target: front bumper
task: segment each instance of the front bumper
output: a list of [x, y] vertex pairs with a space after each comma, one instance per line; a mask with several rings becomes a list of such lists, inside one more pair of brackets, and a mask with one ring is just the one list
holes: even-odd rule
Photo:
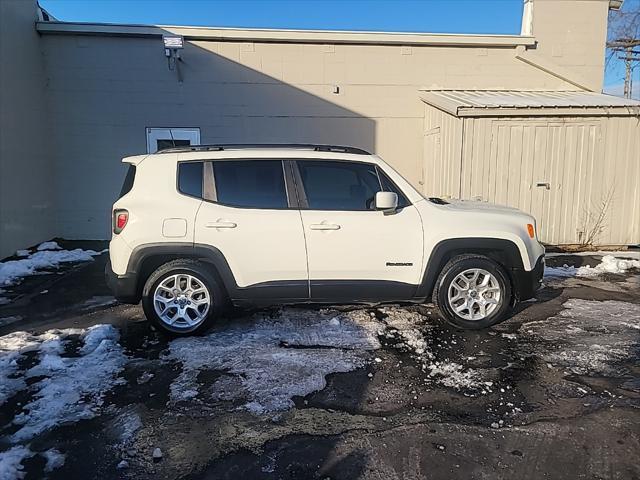
[[526, 271], [523, 269], [515, 269], [512, 271], [514, 283], [515, 295], [518, 301], [522, 301], [534, 297], [536, 291], [541, 287], [545, 266], [545, 260], [544, 255], [541, 255], [536, 262], [535, 267], [530, 271]]
[[108, 286], [117, 300], [122, 303], [137, 304], [140, 300], [140, 293], [138, 287], [137, 276], [128, 274], [122, 275], [118, 275], [114, 273], [111, 267], [111, 263], [109, 260], [105, 268], [105, 279]]

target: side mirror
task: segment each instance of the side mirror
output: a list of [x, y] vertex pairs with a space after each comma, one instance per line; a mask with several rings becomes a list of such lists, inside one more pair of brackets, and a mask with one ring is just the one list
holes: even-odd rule
[[375, 206], [376, 210], [389, 211], [396, 211], [398, 204], [398, 197], [396, 193], [392, 192], [381, 191], [376, 193], [375, 198]]

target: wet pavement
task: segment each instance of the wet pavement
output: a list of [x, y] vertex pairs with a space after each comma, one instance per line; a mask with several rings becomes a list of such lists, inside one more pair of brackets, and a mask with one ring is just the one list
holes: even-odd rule
[[[257, 478], [274, 479], [551, 478], [640, 479], [640, 271], [586, 278], [547, 279], [536, 300], [521, 304], [512, 319], [486, 331], [460, 331], [441, 321], [432, 305], [301, 309], [293, 308], [234, 313], [202, 338], [172, 341], [148, 327], [140, 307], [114, 304], [102, 279], [106, 254], [92, 262], [66, 266], [53, 274], [32, 276], [8, 293], [13, 302], [0, 307], [0, 335], [30, 346], [9, 365], [13, 372], [5, 377], [11, 395], [0, 406], [0, 455], [19, 445], [29, 449], [22, 462], [24, 478], [82, 479], [208, 479]], [[49, 399], [48, 387], [57, 386], [50, 399], [64, 399], [70, 384], [80, 398], [60, 405], [52, 425], [37, 424], [38, 398]], [[551, 265], [596, 265], [600, 257], [566, 256], [549, 258]], [[52, 450], [64, 457], [63, 465], [48, 464]], [[100, 250], [101, 244], [85, 243], [68, 246]]]

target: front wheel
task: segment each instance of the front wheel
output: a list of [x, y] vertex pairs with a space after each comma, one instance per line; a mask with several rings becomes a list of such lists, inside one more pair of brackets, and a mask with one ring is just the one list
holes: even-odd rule
[[142, 297], [142, 304], [145, 315], [152, 324], [161, 330], [171, 334], [180, 336], [197, 334], [206, 330], [212, 325], [222, 306], [222, 291], [215, 277], [207, 266], [201, 262], [188, 259], [170, 261], [161, 266], [151, 274], [144, 286]]
[[440, 273], [433, 296], [433, 300], [446, 320], [458, 327], [466, 329], [480, 329], [489, 327], [498, 323], [506, 318], [511, 311], [512, 293], [511, 283], [505, 270], [500, 264], [485, 256], [477, 255], [460, 255], [450, 260]]

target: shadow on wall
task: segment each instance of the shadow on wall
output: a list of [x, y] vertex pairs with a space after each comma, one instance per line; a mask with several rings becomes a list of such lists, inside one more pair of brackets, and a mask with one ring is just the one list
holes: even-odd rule
[[[286, 50], [287, 60], [282, 59], [283, 54], [272, 58], [254, 51], [240, 51], [244, 62], [256, 66], [251, 68], [228, 57], [225, 53], [233, 55], [237, 52], [217, 52], [207, 49], [207, 45], [223, 48], [229, 44], [205, 42], [187, 43], [179, 67], [185, 82], [178, 83], [176, 72], [165, 72], [175, 75], [176, 87], [181, 90], [185, 105], [199, 106], [209, 110], [192, 116], [201, 128], [202, 143], [321, 143], [355, 146], [372, 152], [375, 145], [375, 121], [328, 100], [334, 96], [338, 102], [343, 92], [333, 93], [335, 84], [326, 81], [325, 63], [305, 56], [305, 49], [321, 49], [323, 45], [278, 45], [278, 51]], [[289, 78], [301, 87], [294, 86], [280, 78]], [[240, 44], [239, 48], [256, 48], [251, 44]], [[264, 70], [270, 71], [274, 75], [267, 75]], [[237, 48], [238, 44], [230, 44]]]
[[58, 213], [58, 235], [68, 238], [108, 238], [110, 234], [110, 207], [119, 191], [125, 170], [120, 161], [122, 157], [146, 152], [145, 127], [200, 127], [202, 143], [329, 143], [350, 145], [373, 151], [375, 144], [375, 121], [329, 101], [333, 97], [339, 99], [344, 93], [333, 94], [334, 78], [343, 78], [345, 66], [339, 59], [325, 56], [323, 45], [230, 43], [200, 41], [186, 42], [179, 67], [183, 81], [179, 82], [177, 72], [169, 70], [161, 38], [80, 37], [43, 36], [46, 57], [56, 59], [47, 63], [52, 128], [56, 139]]
[[[278, 45], [196, 42], [186, 44], [180, 65], [183, 82], [179, 84], [177, 72], [169, 70], [160, 39], [101, 37], [44, 36], [47, 56], [56, 60], [49, 65], [49, 92], [53, 111], [52, 120], [57, 142], [57, 187], [60, 205], [59, 234], [71, 238], [107, 238], [110, 233], [110, 207], [119, 190], [125, 170], [119, 159], [124, 156], [144, 153], [146, 149], [145, 127], [200, 127], [202, 143], [329, 143], [351, 145], [373, 151], [375, 144], [375, 121], [332, 102], [332, 72], [343, 75], [345, 66], [335, 59], [323, 59], [323, 45]], [[302, 469], [311, 473], [320, 469], [331, 476], [340, 471], [349, 471], [349, 478], [360, 478], [367, 458], [360, 452], [351, 452], [346, 459], [335, 461], [336, 437], [292, 436], [284, 446], [292, 461], [297, 457]], [[245, 464], [240, 452], [230, 467], [264, 477], [261, 457]], [[349, 390], [356, 405], [364, 395], [367, 381]], [[219, 463], [215, 462], [201, 475], [217, 469]], [[279, 466], [286, 472], [288, 461]]]

